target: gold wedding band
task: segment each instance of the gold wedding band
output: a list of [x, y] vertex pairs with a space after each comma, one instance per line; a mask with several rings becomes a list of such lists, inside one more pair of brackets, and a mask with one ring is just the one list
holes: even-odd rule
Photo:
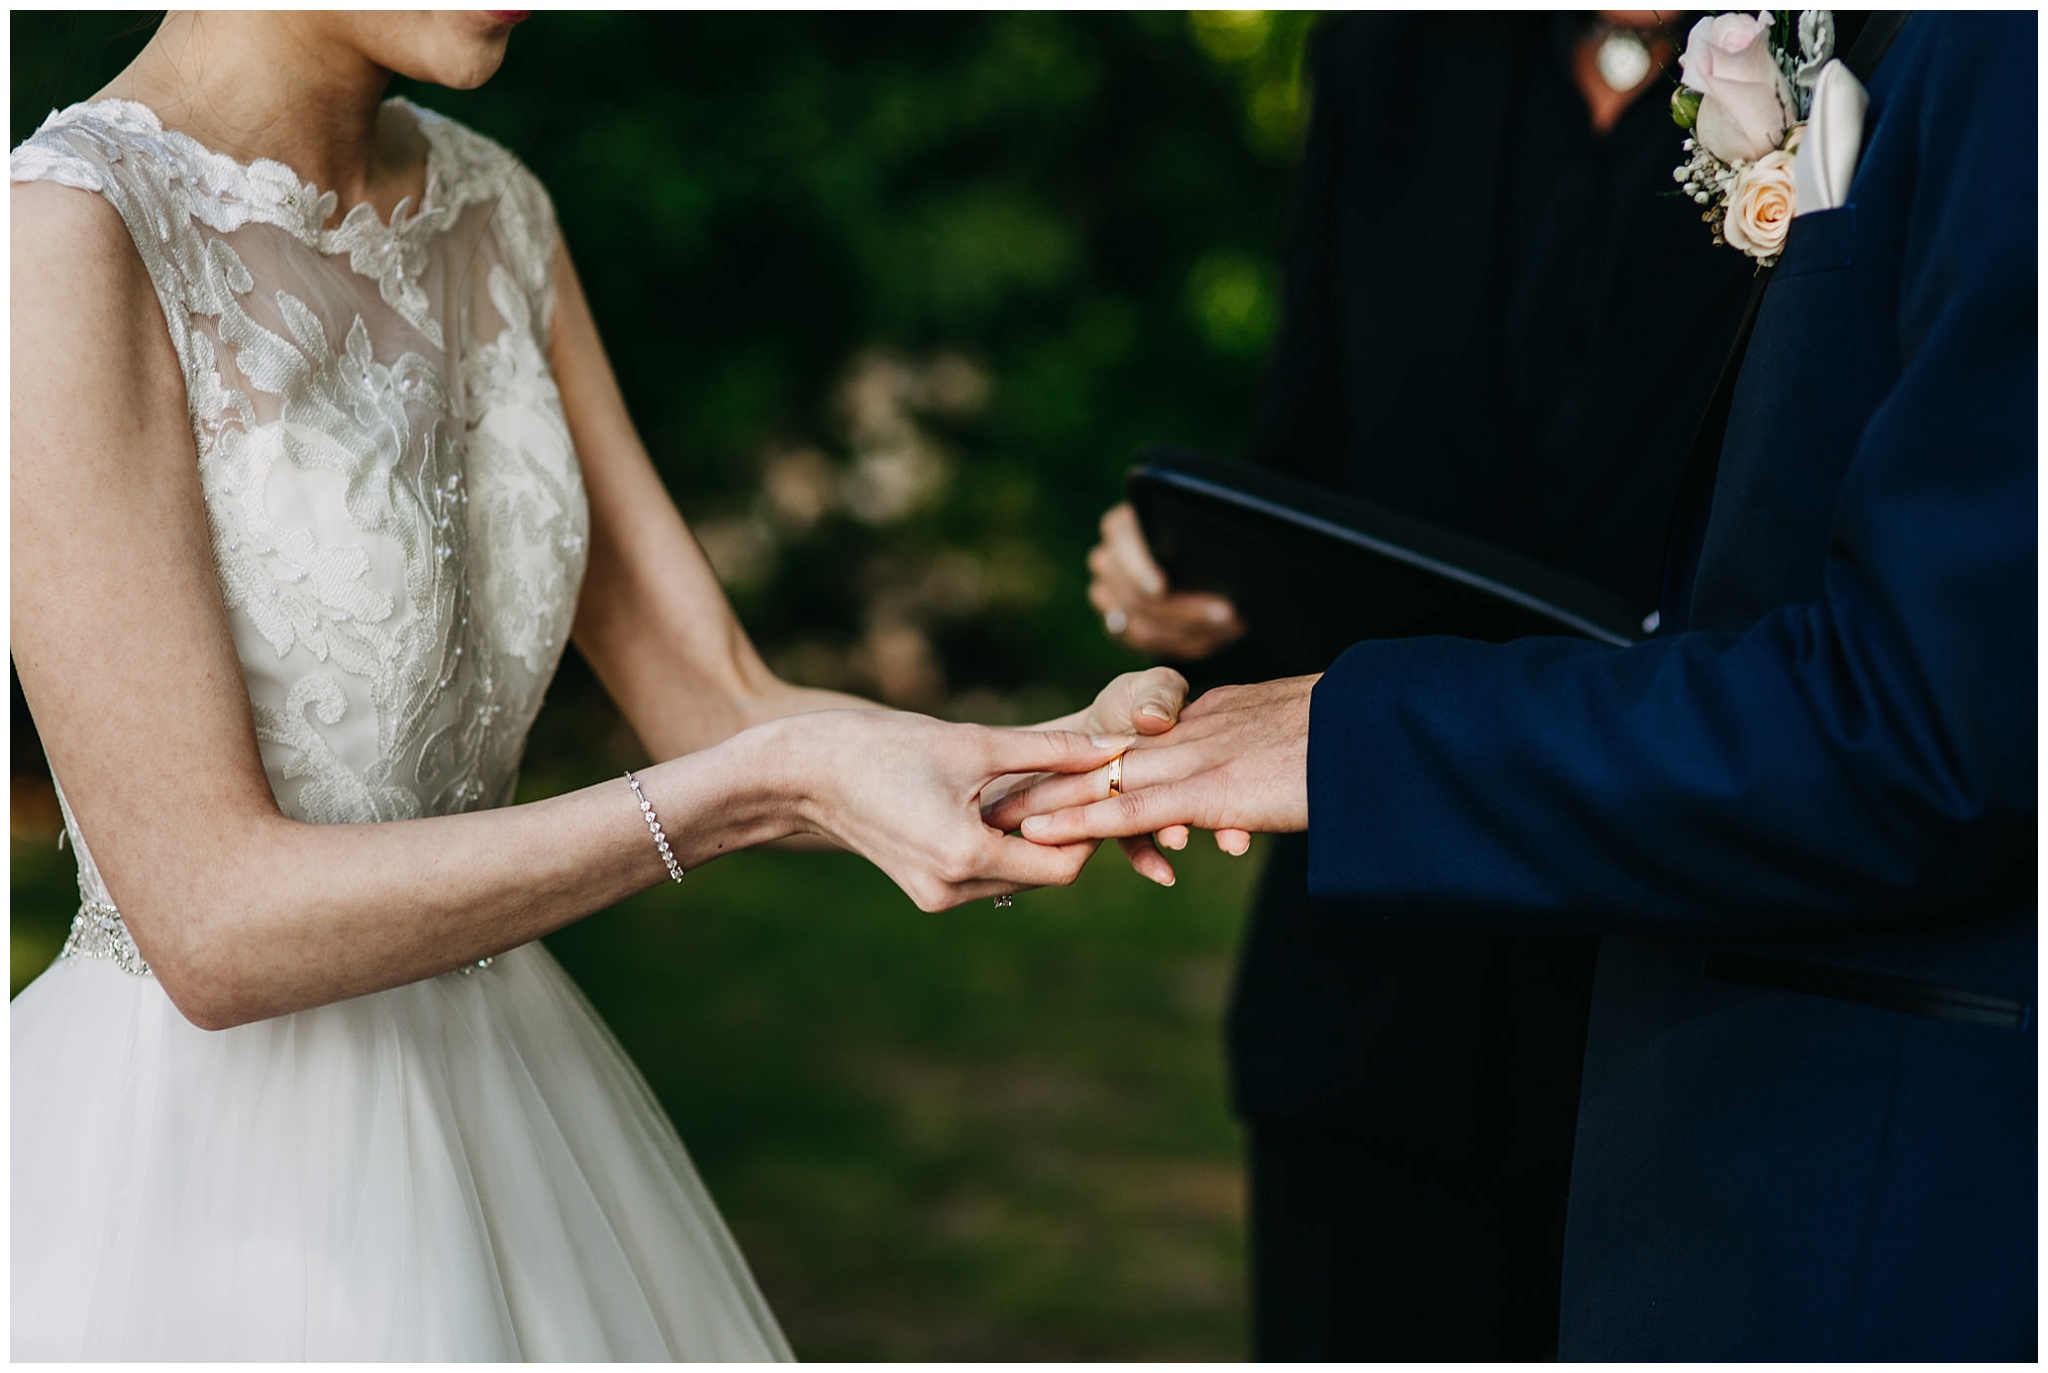
[[1123, 755], [1119, 754], [1107, 764], [1108, 778], [1108, 795], [1113, 798], [1121, 794], [1123, 790], [1122, 781], [1122, 773]]

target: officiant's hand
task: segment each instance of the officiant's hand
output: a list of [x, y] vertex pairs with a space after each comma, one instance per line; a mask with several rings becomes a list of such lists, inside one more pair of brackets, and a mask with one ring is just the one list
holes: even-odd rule
[[1142, 653], [1188, 661], [1207, 657], [1244, 635], [1245, 628], [1231, 600], [1210, 593], [1171, 590], [1166, 575], [1153, 558], [1132, 507], [1124, 502], [1107, 511], [1100, 523], [1101, 539], [1087, 557], [1092, 579], [1087, 594], [1112, 637]]
[[1007, 797], [988, 816], [992, 826], [1017, 829], [1032, 841], [1066, 846], [1083, 840], [1151, 834], [1177, 826], [1210, 829], [1235, 846], [1245, 832], [1292, 832], [1308, 828], [1306, 768], [1310, 701], [1319, 674], [1247, 686], [1215, 688], [1183, 712], [1180, 723], [1166, 734], [1138, 740], [1121, 761], [1122, 794], [1108, 797], [1098, 774], [1082, 773], [1049, 778]]

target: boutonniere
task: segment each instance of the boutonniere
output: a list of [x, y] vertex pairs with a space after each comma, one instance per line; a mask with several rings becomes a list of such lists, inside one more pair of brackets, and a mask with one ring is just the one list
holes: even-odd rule
[[1797, 208], [1793, 169], [1818, 73], [1833, 55], [1835, 37], [1832, 11], [1767, 12], [1725, 13], [1700, 19], [1692, 29], [1681, 60], [1681, 84], [1670, 102], [1674, 121], [1691, 135], [1681, 145], [1688, 157], [1672, 173], [1686, 195], [1700, 205], [1716, 244], [1726, 243], [1768, 267], [1776, 261]]

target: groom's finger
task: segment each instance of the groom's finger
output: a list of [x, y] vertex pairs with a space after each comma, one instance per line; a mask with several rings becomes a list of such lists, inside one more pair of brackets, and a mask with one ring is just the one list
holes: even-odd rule
[[1044, 778], [1030, 786], [1012, 792], [984, 811], [984, 821], [991, 827], [1007, 833], [1016, 830], [1027, 815], [1076, 807], [1104, 799], [1108, 795], [1106, 775], [1098, 769], [1089, 772], [1055, 775]]
[[1115, 841], [1135, 871], [1162, 886], [1172, 887], [1176, 879], [1172, 866], [1156, 846], [1150, 836], [1121, 837]]
[[1202, 816], [1194, 789], [1185, 781], [1172, 781], [1121, 794], [1106, 800], [1028, 817], [1019, 822], [1022, 836], [1033, 842], [1060, 845], [1079, 841], [1154, 833], [1170, 825], [1201, 825]]
[[[1024, 828], [1034, 816], [1077, 810], [1096, 803], [1107, 805], [1141, 792], [1156, 792], [1162, 783], [1179, 780], [1203, 767], [1200, 746], [1161, 745], [1155, 740], [1151, 746], [1137, 746], [1122, 755], [1121, 793], [1110, 792], [1108, 768], [1042, 778], [1030, 787], [1018, 789], [984, 810], [985, 823], [1005, 833]], [[1187, 831], [1176, 818], [1163, 827], [1137, 826], [1113, 831], [1116, 837], [1131, 837], [1155, 831], [1168, 848], [1180, 849], [1187, 843]], [[1111, 837], [1111, 831], [1096, 831], [1089, 838]], [[1028, 837], [1036, 837], [1036, 831], [1026, 831]]]

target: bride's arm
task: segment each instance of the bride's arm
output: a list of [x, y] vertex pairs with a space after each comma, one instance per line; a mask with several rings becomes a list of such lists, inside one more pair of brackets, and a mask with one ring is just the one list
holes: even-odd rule
[[[566, 248], [555, 253], [555, 316], [549, 354], [590, 502], [590, 561], [576, 609], [575, 642], [650, 754], [665, 759], [703, 747], [760, 721], [806, 711], [875, 706], [859, 697], [791, 685], [768, 671], [640, 442]], [[1088, 707], [1037, 728], [1153, 734], [1169, 728], [1178, 717], [1188, 684], [1169, 667], [1117, 677]]]
[[[38, 729], [113, 898], [168, 995], [194, 1024], [220, 1028], [412, 982], [528, 941], [666, 878], [623, 778], [532, 805], [379, 825], [310, 825], [281, 815], [260, 762], [247, 695], [216, 580], [183, 381], [155, 294], [119, 220], [98, 197], [42, 183], [12, 191], [12, 650]], [[928, 909], [1023, 886], [1071, 882], [1092, 846], [1044, 854], [981, 826], [975, 804], [984, 773], [1099, 766], [1121, 746], [1062, 734], [1020, 735], [877, 711], [833, 712], [775, 721], [640, 774], [681, 862], [688, 868], [739, 847], [799, 831], [818, 831], [873, 860]]]
[[[556, 306], [549, 354], [584, 477], [590, 507], [591, 554], [576, 614], [574, 641], [653, 757], [673, 757], [712, 744], [756, 722], [799, 713], [872, 703], [838, 693], [797, 687], [776, 677], [761, 659], [647, 455], [625, 406], [567, 249], [558, 246], [555, 265]], [[1157, 734], [1171, 727], [1185, 698], [1186, 681], [1171, 669], [1157, 668], [1115, 678], [1088, 707], [1037, 727], [1095, 733]], [[1172, 870], [1143, 839], [1118, 841], [1134, 867], [1153, 880], [1172, 885]], [[1183, 830], [1164, 836], [1176, 848], [1186, 842]]]

